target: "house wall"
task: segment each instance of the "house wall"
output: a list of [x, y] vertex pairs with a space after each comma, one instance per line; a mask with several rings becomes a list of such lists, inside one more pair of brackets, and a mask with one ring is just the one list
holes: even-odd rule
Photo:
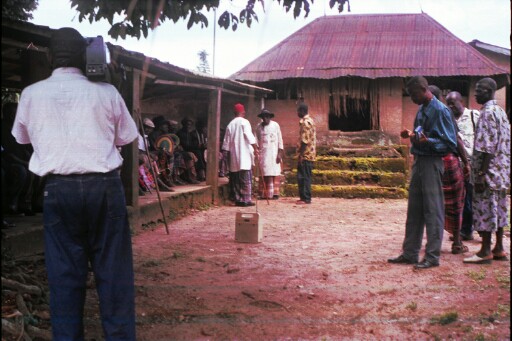
[[[274, 120], [280, 125], [283, 137], [283, 142], [285, 146], [295, 146], [297, 142], [299, 131], [299, 119], [296, 110], [297, 107], [296, 100], [265, 100], [265, 107], [275, 114]], [[312, 116], [316, 123], [319, 115], [312, 109], [310, 109], [311, 116]]]
[[[395, 79], [384, 79], [378, 81], [379, 93], [380, 130], [390, 135], [393, 143], [399, 143], [399, 135], [402, 128], [402, 81], [399, 77]], [[297, 100], [265, 100], [265, 106], [276, 115], [274, 120], [280, 124], [283, 135], [283, 141], [286, 146], [295, 146], [299, 130], [299, 119], [296, 112]], [[322, 145], [326, 144], [329, 136], [328, 115], [328, 104], [323, 103], [309, 102], [306, 97], [305, 101], [309, 107], [309, 111], [316, 124], [317, 132], [317, 144]], [[326, 101], [328, 100], [326, 95]]]
[[403, 128], [403, 111], [402, 94], [403, 80], [400, 78], [391, 78], [389, 79], [382, 79], [378, 80], [379, 94], [379, 108], [380, 116], [379, 120], [380, 126], [380, 130], [390, 135], [394, 143], [400, 143], [399, 138], [400, 132]]

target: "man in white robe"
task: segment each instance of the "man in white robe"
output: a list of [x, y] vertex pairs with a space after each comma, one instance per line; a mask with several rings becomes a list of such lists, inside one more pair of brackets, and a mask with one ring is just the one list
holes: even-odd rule
[[222, 150], [229, 152], [229, 170], [230, 196], [237, 206], [245, 207], [256, 205], [251, 201], [252, 187], [252, 167], [254, 164], [254, 158], [258, 156], [258, 151], [256, 139], [254, 135], [249, 121], [245, 117], [245, 109], [242, 104], [238, 103], [234, 105], [235, 117], [227, 126], [222, 148]]
[[272, 120], [275, 114], [264, 108], [259, 115], [262, 120], [258, 125], [256, 129], [256, 135], [259, 147], [259, 172], [260, 177], [258, 193], [261, 199], [279, 199], [279, 194], [281, 167], [281, 163], [283, 155], [283, 142], [281, 130], [279, 124]]

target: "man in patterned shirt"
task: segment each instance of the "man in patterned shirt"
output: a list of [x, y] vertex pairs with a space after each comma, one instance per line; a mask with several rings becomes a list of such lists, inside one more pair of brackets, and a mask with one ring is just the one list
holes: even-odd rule
[[[480, 111], [480, 118], [476, 126], [474, 146], [472, 175], [474, 182], [473, 211], [474, 230], [481, 232], [482, 240], [481, 248], [474, 256], [464, 259], [464, 263], [481, 264], [488, 264], [495, 260], [507, 260], [503, 245], [503, 238], [504, 228], [507, 224], [507, 201], [506, 197], [507, 191], [510, 187], [510, 125], [505, 112], [495, 101], [494, 97], [497, 86], [495, 81], [490, 78], [483, 78], [477, 82], [475, 92], [476, 102], [483, 105]], [[496, 246], [491, 250], [491, 237], [493, 232], [496, 232]]]
[[302, 102], [297, 109], [297, 113], [300, 119], [300, 129], [299, 140], [297, 146], [297, 157], [298, 161], [297, 172], [298, 186], [300, 199], [296, 203], [300, 205], [311, 203], [311, 187], [313, 163], [316, 157], [316, 134], [315, 123], [308, 113], [308, 106]]
[[[474, 134], [477, 122], [480, 115], [479, 111], [475, 110], [471, 110], [465, 107], [462, 102], [462, 97], [460, 93], [456, 91], [452, 91], [446, 97], [446, 103], [454, 115], [458, 128], [458, 134], [462, 139], [467, 158], [470, 162], [464, 167], [470, 167], [474, 143]], [[469, 174], [465, 180], [465, 195], [463, 213], [463, 219], [460, 234], [461, 240], [473, 240], [473, 222], [472, 203], [473, 185], [469, 178], [470, 168], [468, 170], [464, 170], [464, 174]]]

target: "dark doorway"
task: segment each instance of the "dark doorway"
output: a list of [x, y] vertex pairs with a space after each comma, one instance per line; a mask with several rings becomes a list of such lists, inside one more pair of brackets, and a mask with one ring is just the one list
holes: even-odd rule
[[346, 96], [340, 96], [340, 102], [339, 115], [334, 114], [334, 103], [331, 101], [329, 117], [329, 130], [336, 130], [348, 132], [367, 130], [371, 130], [371, 114], [370, 101], [365, 99], [357, 99]]

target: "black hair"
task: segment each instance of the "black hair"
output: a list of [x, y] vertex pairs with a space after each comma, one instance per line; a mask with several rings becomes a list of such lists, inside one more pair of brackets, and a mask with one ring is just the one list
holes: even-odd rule
[[52, 60], [52, 65], [53, 69], [61, 67], [76, 67], [85, 70], [85, 51], [87, 44], [86, 40], [77, 30], [68, 27], [64, 27], [53, 32], [50, 41], [50, 53]]
[[300, 103], [297, 108], [297, 111], [302, 113], [307, 114], [308, 112], [308, 106], [304, 103]]

